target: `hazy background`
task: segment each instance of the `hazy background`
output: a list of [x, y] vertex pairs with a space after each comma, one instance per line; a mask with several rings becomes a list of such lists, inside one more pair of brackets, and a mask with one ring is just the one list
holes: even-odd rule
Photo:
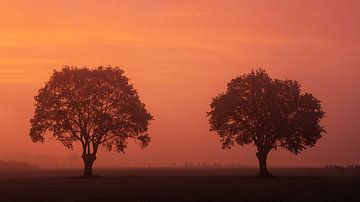
[[200, 163], [204, 162], [251, 166], [256, 166], [255, 148], [251, 146], [222, 150], [217, 136], [209, 131], [206, 115], [212, 97], [225, 90], [227, 82], [238, 75], [259, 67], [265, 68], [273, 78], [300, 80], [304, 91], [311, 92], [322, 101], [327, 116], [323, 122], [328, 132], [314, 147], [296, 156], [281, 149], [270, 153], [269, 166], [322, 166], [326, 164], [360, 164], [360, 125], [359, 121], [360, 85], [360, 2], [355, 0], [294, 1], [282, 0], [269, 1], [265, 0], [168, 0], [109, 0], [105, 1], [89, 0], [30, 0], [0, 0], [0, 160], [22, 160], [35, 163], [44, 168], [81, 166], [80, 152], [77, 147], [73, 152], [67, 150], [59, 143], [51, 139], [42, 144], [32, 143], [28, 135], [29, 121], [33, 114], [33, 97], [55, 69], [59, 69], [64, 65], [89, 66], [108, 65], [121, 66], [139, 92], [141, 98], [155, 118], [150, 129], [152, 141], [149, 147], [142, 151], [132, 142], [125, 154], [100, 152], [94, 166], [158, 166], [183, 165], [187, 162]]

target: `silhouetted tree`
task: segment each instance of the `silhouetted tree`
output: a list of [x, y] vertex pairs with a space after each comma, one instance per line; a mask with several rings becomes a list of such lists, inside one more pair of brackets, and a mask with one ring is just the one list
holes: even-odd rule
[[99, 67], [95, 69], [69, 67], [65, 67], [60, 71], [54, 71], [50, 79], [35, 97], [36, 103], [35, 115], [31, 120], [31, 126], [30, 135], [33, 142], [44, 142], [44, 135], [48, 132], [66, 147], [72, 150], [74, 142], [80, 142], [82, 146], [82, 157], [84, 164], [84, 177], [92, 177], [92, 167], [93, 163], [96, 159], [97, 152], [100, 145], [104, 146], [109, 151], [114, 150], [122, 153], [127, 146], [127, 138], [134, 138], [138, 140], [143, 148], [147, 146], [150, 140], [150, 136], [147, 132], [149, 123], [152, 119], [152, 115], [145, 110], [145, 105], [141, 102], [137, 93], [133, 86], [129, 84], [129, 80], [118, 67]]
[[236, 143], [240, 145], [253, 144], [257, 147], [257, 151], [256, 155], [258, 159], [260, 170], [257, 176], [264, 177], [271, 176], [267, 169], [266, 160], [270, 150], [282, 147], [291, 152], [297, 154], [308, 147], [314, 146], [317, 141], [325, 130], [320, 124], [320, 120], [324, 117], [324, 113], [321, 108], [320, 101], [311, 94], [307, 93], [302, 94], [300, 91], [300, 84], [296, 81], [271, 79], [264, 69], [260, 69], [247, 74], [242, 75], [232, 80], [227, 86], [227, 91], [212, 99], [211, 110], [208, 114], [210, 126], [210, 131], [215, 131], [220, 137], [223, 148], [231, 148]]

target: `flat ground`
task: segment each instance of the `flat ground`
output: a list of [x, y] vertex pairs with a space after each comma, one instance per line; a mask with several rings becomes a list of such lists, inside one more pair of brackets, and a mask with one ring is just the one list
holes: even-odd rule
[[133, 169], [99, 170], [94, 172], [101, 176], [90, 179], [84, 179], [76, 176], [82, 175], [80, 170], [46, 170], [30, 172], [0, 173], [0, 201], [360, 201], [360, 176], [358, 171], [329, 170], [325, 169], [274, 169], [271, 171], [279, 177], [268, 179], [258, 179], [253, 177], [256, 173], [256, 169], [196, 169], [150, 168], [148, 169]]

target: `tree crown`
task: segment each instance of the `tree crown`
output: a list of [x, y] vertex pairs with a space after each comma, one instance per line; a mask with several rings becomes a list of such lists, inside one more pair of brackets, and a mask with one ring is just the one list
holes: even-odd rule
[[272, 79], [262, 68], [247, 74], [242, 75], [232, 80], [227, 86], [227, 91], [212, 99], [211, 110], [208, 114], [211, 131], [215, 131], [220, 137], [223, 148], [230, 148], [236, 143], [240, 145], [251, 144], [255, 144], [260, 152], [267, 152], [280, 146], [296, 154], [307, 147], [313, 146], [325, 131], [323, 127], [320, 123], [325, 114], [321, 107], [321, 102], [311, 94], [300, 92], [300, 85], [297, 81]]
[[147, 132], [149, 123], [153, 118], [151, 114], [147, 112], [144, 105], [140, 100], [137, 92], [124, 74], [123, 70], [117, 67], [99, 67], [94, 69], [71, 67], [66, 66], [60, 71], [54, 70], [53, 74], [50, 79], [35, 97], [36, 105], [35, 114], [31, 121], [30, 138], [35, 142], [43, 142], [45, 133], [49, 132], [66, 147], [72, 149], [74, 141], [81, 141], [84, 150], [90, 151], [91, 146], [95, 154], [99, 145], [103, 145], [109, 150], [115, 149], [116, 151], [123, 152], [127, 145], [127, 139], [132, 138], [137, 139], [143, 147], [146, 147], [150, 140], [150, 136]]

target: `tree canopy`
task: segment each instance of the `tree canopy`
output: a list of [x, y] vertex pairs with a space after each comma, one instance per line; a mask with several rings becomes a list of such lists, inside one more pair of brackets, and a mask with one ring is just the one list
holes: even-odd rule
[[[226, 92], [220, 94], [213, 99], [211, 105], [211, 110], [208, 114], [211, 131], [215, 131], [220, 137], [223, 148], [230, 148], [236, 144], [242, 145], [253, 144], [256, 146], [258, 151], [257, 156], [265, 159], [270, 150], [280, 147], [284, 148], [292, 153], [297, 154], [308, 147], [312, 147], [322, 135], [325, 131], [320, 122], [325, 114], [321, 107], [321, 102], [310, 93], [301, 93], [299, 81], [287, 80], [271, 79], [264, 69], [259, 69], [250, 73], [239, 76], [228, 83]], [[260, 175], [268, 175], [266, 167], [266, 162], [259, 162], [261, 167], [265, 167], [260, 173]]]

